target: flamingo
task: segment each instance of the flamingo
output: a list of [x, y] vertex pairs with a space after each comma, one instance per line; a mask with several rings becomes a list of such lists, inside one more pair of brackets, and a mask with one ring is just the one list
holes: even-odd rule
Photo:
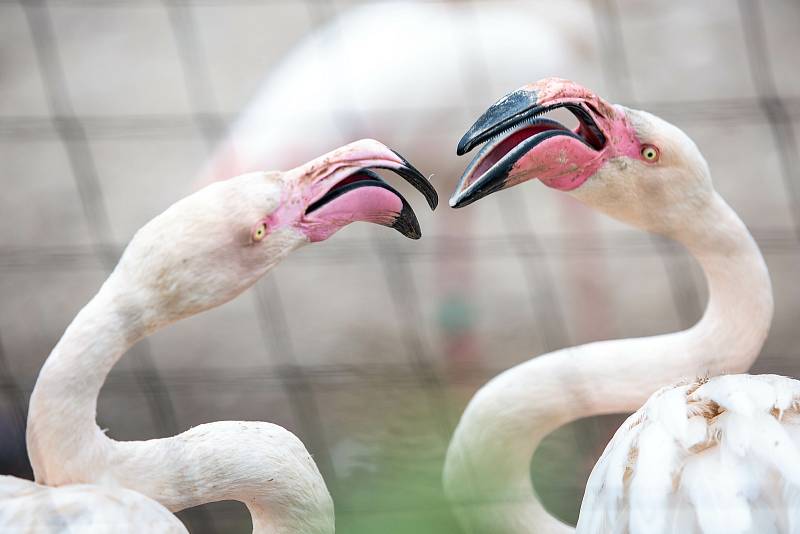
[[[581, 85], [551, 77], [515, 90], [490, 107], [459, 141], [459, 155], [486, 141], [465, 171], [449, 204], [459, 208], [497, 191], [536, 178], [549, 187], [567, 192], [587, 205], [635, 227], [669, 237], [684, 245], [699, 260], [709, 287], [709, 302], [699, 322], [687, 330], [649, 337], [596, 342], [551, 352], [506, 370], [482, 387], [467, 404], [449, 445], [443, 475], [445, 491], [461, 524], [469, 532], [563, 534], [574, 530], [548, 513], [537, 499], [529, 474], [530, 459], [543, 437], [565, 423], [593, 415], [637, 411], [619, 428], [590, 475], [576, 528], [580, 533], [748, 533], [797, 532], [800, 527], [800, 382], [779, 376], [719, 375], [746, 371], [760, 352], [774, 314], [771, 283], [763, 257], [743, 222], [712, 186], [709, 168], [694, 142], [678, 128], [646, 112], [610, 104]], [[572, 112], [580, 123], [573, 131], [542, 115], [561, 106]]]
[[[309, 12], [330, 14], [281, 56], [264, 76], [242, 107], [236, 100], [222, 107], [235, 110], [237, 115], [213, 153], [197, 173], [196, 182], [202, 184], [262, 168], [266, 164], [291, 167], [348, 139], [367, 135], [401, 146], [412, 161], [435, 163], [442, 173], [458, 162], [443, 155], [443, 140], [455, 136], [454, 125], [470, 116], [483, 99], [499, 90], [526, 82], [521, 70], [538, 77], [565, 67], [569, 75], [601, 79], [594, 43], [593, 16], [590, 4], [582, 0], [561, 0], [557, 2], [480, 2], [409, 0], [400, 2], [353, 2], [336, 4], [316, 2]], [[431, 296], [441, 318], [451, 317], [454, 310], [463, 310], [462, 316], [470, 317], [470, 303], [462, 296], [476, 274], [474, 261], [435, 263], [436, 291]], [[450, 371], [458, 372], [462, 362], [478, 355], [474, 328], [469, 320], [442, 326], [442, 357]], [[442, 233], [466, 230], [470, 222], [445, 214], [430, 221]], [[226, 79], [237, 79], [237, 91], [248, 85], [234, 74]]]
[[[144, 525], [163, 520], [165, 508], [172, 511], [219, 500], [239, 500], [249, 508], [255, 533], [329, 534], [334, 531], [333, 503], [322, 477], [302, 442], [288, 430], [270, 423], [226, 421], [200, 425], [171, 438], [122, 442], [108, 438], [95, 422], [97, 398], [109, 370], [134, 343], [170, 323], [227, 302], [251, 286], [284, 257], [303, 244], [322, 241], [353, 221], [367, 221], [392, 227], [410, 238], [420, 238], [418, 220], [406, 200], [371, 169], [384, 168], [396, 172], [422, 192], [433, 209], [438, 197], [429, 182], [401, 156], [374, 140], [363, 140], [349, 144], [287, 172], [254, 172], [210, 185], [177, 202], [138, 231], [96, 296], [79, 312], [44, 364], [31, 397], [26, 438], [36, 481], [53, 489], [10, 477], [0, 478], [0, 510], [12, 510], [0, 515], [0, 531], [20, 529], [20, 515], [41, 515], [50, 529], [61, 532], [75, 505], [91, 497], [98, 506], [85, 506], [91, 516], [73, 517], [78, 524], [108, 522], [108, 500], [120, 499], [112, 517], [130, 520], [129, 525]], [[176, 531], [174, 523], [165, 525], [165, 532]]]
[[[580, 1], [565, 0], [543, 12], [538, 6], [498, 3], [425, 2], [419, 1], [365, 3], [345, 9], [300, 40], [268, 73], [198, 177], [201, 184], [262, 168], [266, 162], [292, 166], [340, 142], [343, 136], [367, 135], [404, 141], [404, 151], [417, 155], [431, 153], [430, 123], [417, 110], [425, 110], [428, 117], [435, 108], [446, 109], [449, 116], [471, 103], [470, 95], [454, 96], [453, 88], [468, 84], [472, 88], [483, 86], [491, 90], [492, 82], [507, 84], [511, 75], [516, 79], [521, 64], [545, 74], [562, 65], [581, 65], [590, 49], [588, 11]], [[486, 58], [494, 58], [492, 78], [479, 68], [470, 68], [474, 61], [466, 61], [466, 55], [478, 46]], [[391, 130], [382, 129], [387, 112], [393, 117]]]

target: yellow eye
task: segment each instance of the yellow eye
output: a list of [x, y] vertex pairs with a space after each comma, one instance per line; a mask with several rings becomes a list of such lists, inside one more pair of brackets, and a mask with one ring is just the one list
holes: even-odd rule
[[267, 224], [262, 222], [257, 226], [253, 232], [252, 237], [253, 241], [257, 242], [262, 240], [266, 236]]
[[649, 145], [644, 145], [641, 150], [641, 154], [644, 159], [649, 162], [653, 162], [658, 161], [660, 155], [659, 151], [655, 146]]

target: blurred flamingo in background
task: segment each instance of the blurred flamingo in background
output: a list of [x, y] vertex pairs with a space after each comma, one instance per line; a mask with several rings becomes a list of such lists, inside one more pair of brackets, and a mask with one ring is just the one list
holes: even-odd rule
[[96, 296], [79, 312], [45, 362], [31, 397], [26, 438], [36, 481], [56, 488], [48, 488], [13, 477], [0, 477], [0, 531], [29, 531], [97, 528], [101, 531], [180, 531], [182, 526], [162, 505], [173, 511], [220, 500], [240, 500], [251, 512], [254, 532], [324, 534], [334, 532], [333, 502], [314, 461], [296, 435], [277, 425], [260, 422], [228, 421], [200, 425], [171, 438], [122, 442], [108, 438], [95, 422], [98, 395], [110, 369], [134, 343], [170, 323], [223, 304], [251, 286], [289, 253], [305, 243], [322, 241], [353, 221], [366, 221], [392, 227], [410, 238], [420, 238], [418, 219], [404, 198], [370, 169], [391, 169], [422, 191], [433, 209], [438, 201], [432, 186], [405, 159], [376, 141], [362, 139], [286, 172], [256, 172], [215, 183], [174, 204], [138, 231]]
[[[541, 8], [542, 4], [521, 2], [388, 2], [366, 3], [344, 10], [301, 39], [267, 75], [252, 100], [240, 114], [198, 177], [201, 184], [257, 169], [291, 167], [352, 137], [375, 137], [400, 146], [412, 160], [435, 166], [437, 182], [447, 187], [457, 177], [442, 172], [457, 163], [447, 158], [440, 140], [448, 137], [450, 126], [466, 120], [472, 109], [499, 88], [524, 84], [521, 73], [536, 73], [543, 77], [557, 71], [584, 76], [593, 62], [593, 30], [583, 2], [567, 0]], [[472, 326], [472, 305], [467, 297], [475, 266], [466, 247], [457, 263], [443, 257], [436, 262], [436, 287], [444, 356], [450, 372], [459, 373], [478, 357]], [[427, 224], [437, 226], [442, 233], [469, 234], [470, 220], [442, 214]]]
[[[448, 450], [444, 474], [445, 490], [462, 525], [470, 532], [517, 533], [565, 533], [573, 530], [548, 513], [536, 498], [529, 474], [530, 459], [541, 440], [556, 428], [582, 417], [635, 410], [644, 404], [617, 432], [590, 475], [576, 531], [586, 533], [738, 533], [795, 532], [800, 526], [800, 381], [772, 375], [733, 375], [699, 379], [658, 390], [678, 380], [747, 370], [760, 352], [772, 321], [773, 299], [768, 271], [757, 245], [740, 218], [714, 190], [706, 162], [693, 142], [678, 128], [650, 114], [610, 104], [579, 85], [562, 79], [546, 79], [511, 93], [490, 107], [459, 142], [459, 155], [486, 141], [466, 170], [450, 203], [459, 208], [494, 192], [534, 178], [628, 224], [672, 238], [686, 246], [702, 265], [709, 287], [709, 301], [702, 319], [688, 330], [658, 336], [598, 342], [556, 351], [527, 361], [495, 377], [475, 394], [462, 416]], [[574, 113], [580, 124], [574, 131], [542, 115], [562, 106]]]
[[490, 73], [503, 85], [524, 71], [546, 74], [587, 64], [588, 29], [576, 21], [575, 12], [580, 4], [570, 0], [546, 10], [520, 3], [392, 2], [365, 4], [346, 10], [306, 35], [265, 78], [253, 99], [236, 120], [201, 174], [201, 181], [213, 181], [264, 168], [289, 168], [350, 139], [365, 136], [403, 142], [406, 154], [432, 154], [426, 127], [437, 115], [459, 113], [474, 103], [474, 95], [491, 91]]

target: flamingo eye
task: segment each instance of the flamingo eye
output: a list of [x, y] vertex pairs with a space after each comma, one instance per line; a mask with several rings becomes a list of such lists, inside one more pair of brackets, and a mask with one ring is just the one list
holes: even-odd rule
[[252, 234], [252, 239], [254, 242], [258, 242], [262, 240], [266, 236], [267, 230], [267, 224], [263, 222], [257, 225]]
[[649, 162], [655, 162], [659, 160], [660, 154], [658, 148], [652, 145], [644, 145], [641, 150], [641, 154], [644, 159]]

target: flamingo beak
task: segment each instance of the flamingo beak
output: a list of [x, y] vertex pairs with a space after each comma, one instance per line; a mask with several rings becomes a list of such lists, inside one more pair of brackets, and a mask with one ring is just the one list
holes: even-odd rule
[[300, 195], [304, 209], [297, 225], [312, 242], [324, 240], [351, 222], [364, 221], [391, 227], [407, 237], [418, 240], [421, 236], [421, 230], [415, 213], [405, 198], [374, 171], [378, 169], [390, 170], [408, 182], [424, 195], [432, 210], [438, 205], [438, 195], [430, 182], [407, 160], [396, 152], [376, 141], [362, 140], [347, 145], [294, 170], [300, 177], [299, 183], [304, 184]]
[[[618, 114], [615, 109], [578, 84], [557, 78], [550, 78], [523, 87], [505, 96], [490, 107], [470, 128], [458, 143], [457, 154], [462, 155], [482, 143], [486, 143], [466, 169], [450, 201], [450, 206], [456, 208], [465, 206], [485, 196], [533, 178], [538, 178], [548, 186], [563, 190], [570, 190], [579, 186], [598, 169], [604, 159], [607, 143], [606, 124]], [[556, 121], [541, 116], [559, 107], [567, 108], [578, 119], [579, 125], [574, 131]]]

